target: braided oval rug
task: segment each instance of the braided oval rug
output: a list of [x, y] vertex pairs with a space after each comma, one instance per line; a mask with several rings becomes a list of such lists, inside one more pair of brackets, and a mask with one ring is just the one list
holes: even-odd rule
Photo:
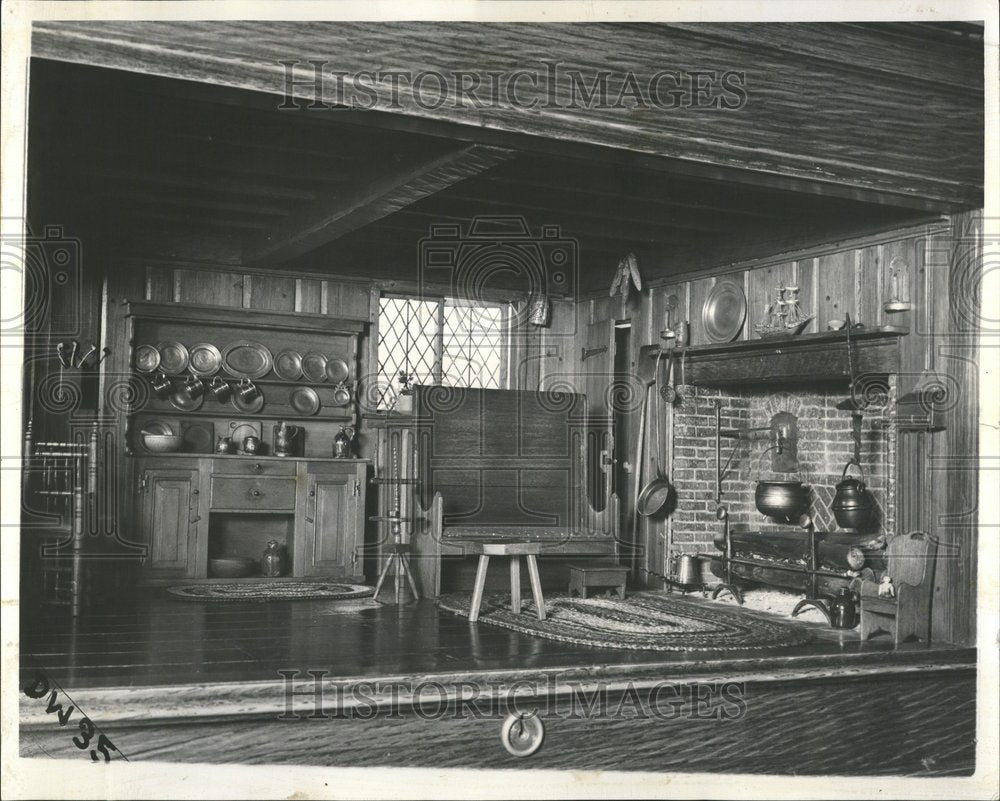
[[283, 581], [279, 582], [230, 583], [221, 582], [175, 586], [167, 588], [167, 592], [174, 597], [185, 600], [202, 601], [258, 602], [325, 599], [330, 600], [352, 599], [366, 597], [374, 594], [374, 588], [370, 586], [340, 583], [312, 581], [310, 582]]
[[[578, 598], [558, 595], [545, 599], [547, 620], [538, 620], [532, 600], [524, 599], [520, 615], [510, 610], [509, 595], [493, 594], [484, 599], [479, 621], [537, 637], [581, 644], [597, 648], [665, 651], [759, 649], [797, 645], [810, 641], [813, 636], [800, 625], [775, 619], [735, 607], [655, 592], [642, 592], [628, 596], [624, 601], [613, 598]], [[439, 600], [440, 607], [456, 614], [468, 617], [470, 594], [443, 595]]]

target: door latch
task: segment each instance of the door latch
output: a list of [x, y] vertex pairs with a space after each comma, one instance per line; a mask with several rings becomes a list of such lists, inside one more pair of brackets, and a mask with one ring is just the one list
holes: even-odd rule
[[354, 480], [353, 489], [352, 495], [356, 497], [360, 495], [360, 483], [358, 480]]
[[148, 472], [144, 472], [140, 475], [138, 488], [140, 492], [145, 492], [147, 486], [148, 476]]

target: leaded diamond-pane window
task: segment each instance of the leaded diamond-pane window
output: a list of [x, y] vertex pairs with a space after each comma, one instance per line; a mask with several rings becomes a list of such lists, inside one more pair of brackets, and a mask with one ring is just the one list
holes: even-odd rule
[[510, 305], [505, 303], [467, 302], [448, 298], [431, 300], [385, 295], [380, 300], [378, 351], [378, 409], [389, 409], [394, 405], [401, 371], [409, 376], [412, 384], [438, 384], [484, 388], [508, 388], [509, 337]]

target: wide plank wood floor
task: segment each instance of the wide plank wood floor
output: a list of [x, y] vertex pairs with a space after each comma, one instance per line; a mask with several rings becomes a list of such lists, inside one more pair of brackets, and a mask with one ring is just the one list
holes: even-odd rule
[[792, 648], [718, 654], [607, 650], [535, 638], [483, 623], [471, 624], [467, 619], [440, 610], [430, 601], [398, 606], [370, 601], [303, 601], [256, 604], [179, 601], [159, 589], [141, 591], [104, 608], [93, 608], [75, 622], [55, 611], [26, 610], [22, 615], [21, 644], [23, 669], [40, 667], [66, 687], [102, 687], [277, 680], [283, 670], [325, 670], [330, 678], [561, 668], [669, 663], [694, 665], [725, 658], [801, 656], [892, 650], [885, 641], [860, 644], [856, 632], [835, 632], [824, 626], [802, 622], [818, 636], [813, 643]]

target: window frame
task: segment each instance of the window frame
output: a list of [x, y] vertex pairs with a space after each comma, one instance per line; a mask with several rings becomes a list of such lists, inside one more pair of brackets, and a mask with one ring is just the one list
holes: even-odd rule
[[[437, 333], [433, 338], [433, 363], [431, 372], [434, 385], [442, 385], [444, 377], [445, 333], [445, 310], [449, 307], [473, 307], [498, 308], [501, 313], [500, 327], [501, 337], [501, 361], [499, 379], [500, 389], [507, 390], [515, 389], [516, 374], [513, 369], [516, 343], [515, 322], [517, 318], [517, 301], [509, 298], [487, 298], [477, 301], [470, 301], [448, 296], [444, 293], [420, 294], [397, 290], [386, 290], [374, 289], [372, 303], [374, 315], [371, 352], [372, 375], [377, 385], [381, 378], [379, 351], [382, 334], [382, 300], [387, 298], [436, 304]], [[375, 403], [375, 412], [384, 413], [387, 409], [378, 407], [387, 392], [380, 392]]]

